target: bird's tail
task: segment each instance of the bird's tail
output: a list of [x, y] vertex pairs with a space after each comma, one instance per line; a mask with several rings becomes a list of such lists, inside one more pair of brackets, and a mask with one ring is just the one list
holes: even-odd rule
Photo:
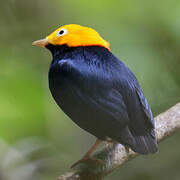
[[134, 137], [136, 144], [135, 142], [135, 146], [131, 146], [132, 150], [138, 153], [143, 154], [156, 153], [158, 151], [156, 138], [155, 138], [150, 134], [152, 133], [148, 133], [142, 136], [136, 136]]
[[143, 135], [138, 136], [131, 133], [128, 127], [121, 131], [121, 135], [119, 141], [122, 144], [129, 147], [135, 152], [142, 154], [156, 153], [158, 150], [157, 141], [156, 139], [154, 130], [147, 132]]

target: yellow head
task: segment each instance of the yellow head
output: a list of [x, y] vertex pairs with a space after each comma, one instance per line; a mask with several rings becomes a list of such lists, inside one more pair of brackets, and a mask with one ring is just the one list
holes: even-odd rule
[[95, 45], [104, 47], [110, 50], [109, 47], [110, 46], [108, 42], [103, 39], [99, 34], [98, 32], [91, 28], [78, 25], [74, 24], [68, 24], [70, 25], [66, 25], [62, 26], [56, 30], [44, 39], [43, 39], [33, 42], [33, 45], [44, 47], [48, 45], [48, 44], [57, 45], [65, 45], [65, 44], [70, 47], [87, 46], [95, 46]]

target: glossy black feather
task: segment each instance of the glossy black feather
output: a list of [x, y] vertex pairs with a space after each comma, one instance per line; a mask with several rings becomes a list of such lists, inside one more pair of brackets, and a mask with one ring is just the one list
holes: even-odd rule
[[70, 48], [66, 46], [58, 46], [48, 45], [47, 48], [52, 52], [53, 58], [49, 73], [49, 87], [53, 97], [57, 103], [68, 116], [78, 125], [82, 128], [100, 139], [105, 140], [107, 137], [124, 145], [131, 147], [136, 152], [144, 154], [153, 153], [157, 151], [157, 143], [154, 130], [154, 119], [150, 108], [135, 77], [125, 64], [123, 63], [105, 48], [97, 46], [79, 47]]

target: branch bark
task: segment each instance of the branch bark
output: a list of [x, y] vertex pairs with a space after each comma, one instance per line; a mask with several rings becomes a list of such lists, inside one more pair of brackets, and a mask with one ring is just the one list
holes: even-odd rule
[[[105, 147], [101, 150], [96, 153], [93, 157], [100, 159], [106, 163], [103, 165], [90, 161], [88, 161], [84, 163], [78, 164], [76, 167], [65, 174], [60, 176], [57, 180], [102, 180], [104, 176], [105, 176], [110, 173], [115, 169], [121, 166], [128, 161], [138, 156], [138, 154], [130, 150], [128, 153], [125, 148], [120, 144], [114, 143], [112, 143]], [[155, 118], [156, 128], [156, 133], [158, 141], [159, 142], [169, 136], [170, 136], [178, 130], [180, 129], [180, 103], [179, 103], [174, 106], [168, 110], [166, 112], [162, 113]]]

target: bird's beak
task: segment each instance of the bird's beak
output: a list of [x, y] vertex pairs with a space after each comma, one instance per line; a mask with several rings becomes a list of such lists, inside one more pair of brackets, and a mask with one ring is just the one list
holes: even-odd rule
[[35, 41], [31, 44], [37, 46], [44, 47], [50, 43], [48, 39], [42, 39]]

